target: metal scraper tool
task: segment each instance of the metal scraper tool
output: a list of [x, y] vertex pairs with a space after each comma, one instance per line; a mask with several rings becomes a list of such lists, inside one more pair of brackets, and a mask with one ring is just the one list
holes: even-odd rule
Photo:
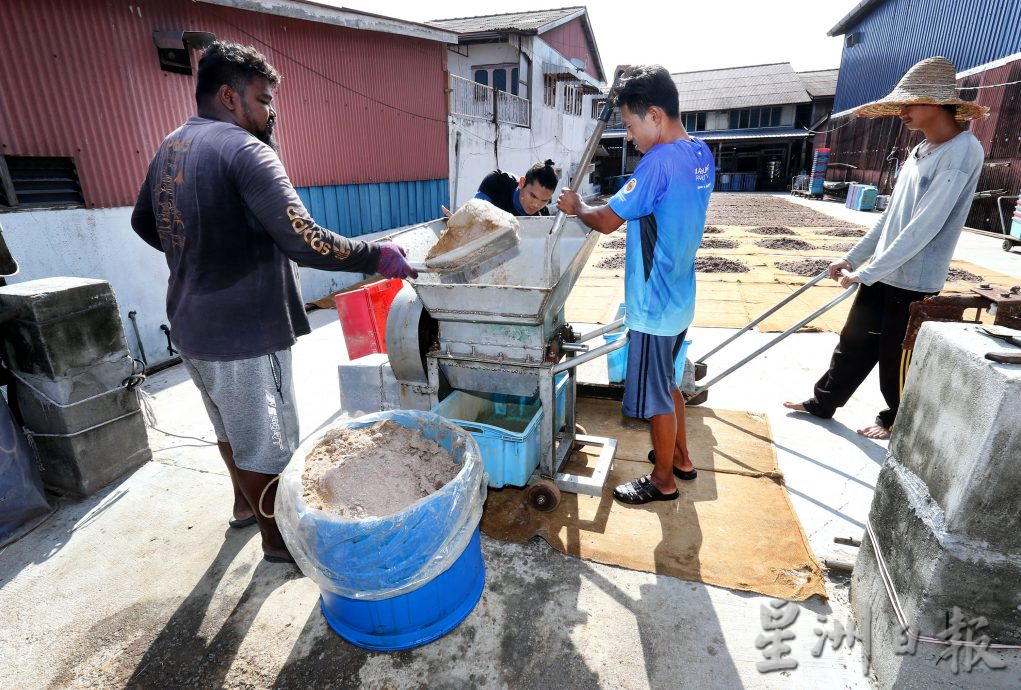
[[515, 228], [511, 226], [499, 228], [485, 235], [453, 249], [421, 262], [411, 262], [410, 264], [417, 272], [433, 272], [440, 273], [457, 272], [483, 263], [517, 246], [518, 242], [518, 236]]

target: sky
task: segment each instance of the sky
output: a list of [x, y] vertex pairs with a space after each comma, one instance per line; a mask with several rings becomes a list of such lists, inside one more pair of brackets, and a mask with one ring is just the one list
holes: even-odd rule
[[[806, 0], [713, 0], [694, 2], [683, 0], [591, 0], [584, 4], [587, 8], [605, 72], [611, 74], [615, 65], [660, 63], [671, 72], [679, 72], [790, 61], [796, 71], [839, 68], [842, 38], [825, 36], [827, 32], [857, 4], [857, 0], [833, 0], [811, 3]], [[420, 0], [316, 0], [323, 3], [419, 22], [435, 19], [472, 16], [582, 5], [576, 0], [560, 0], [550, 4], [524, 0], [513, 3], [498, 3], [487, 0], [443, 0], [437, 3]]]

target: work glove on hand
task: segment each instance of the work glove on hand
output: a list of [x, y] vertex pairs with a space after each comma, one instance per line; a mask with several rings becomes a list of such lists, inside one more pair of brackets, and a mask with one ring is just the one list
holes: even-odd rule
[[380, 255], [377, 269], [378, 273], [388, 278], [417, 278], [418, 274], [405, 259], [405, 250], [397, 244], [388, 241], [379, 244]]

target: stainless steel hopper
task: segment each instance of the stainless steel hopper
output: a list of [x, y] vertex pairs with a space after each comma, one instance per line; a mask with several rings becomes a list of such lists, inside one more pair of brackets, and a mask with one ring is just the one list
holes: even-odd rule
[[[387, 327], [387, 346], [395, 375], [402, 385], [428, 395], [432, 405], [438, 403], [443, 383], [460, 390], [518, 395], [538, 395], [543, 409], [539, 474], [547, 481], [537, 483], [533, 505], [554, 507], [560, 496], [556, 489], [599, 495], [615, 449], [615, 440], [575, 434], [576, 365], [625, 345], [624, 338], [589, 352], [583, 342], [620, 325], [614, 323], [583, 336], [576, 335], [563, 318], [566, 300], [599, 239], [575, 218], [567, 218], [559, 233], [551, 233], [554, 217], [520, 218], [518, 247], [488, 262], [459, 273], [447, 274], [428, 273], [410, 282], [414, 292], [403, 290], [393, 304]], [[442, 220], [402, 230], [389, 238], [405, 248], [410, 262], [422, 260], [443, 229]], [[598, 465], [590, 478], [559, 472], [575, 442], [603, 446]], [[568, 372], [566, 423], [562, 429], [554, 429], [554, 377], [562, 371]], [[434, 342], [422, 344], [421, 312], [436, 322]]]

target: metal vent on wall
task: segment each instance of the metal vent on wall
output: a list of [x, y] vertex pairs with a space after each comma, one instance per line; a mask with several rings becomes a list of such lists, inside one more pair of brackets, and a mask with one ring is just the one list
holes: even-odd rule
[[73, 158], [64, 157], [3, 156], [0, 166], [0, 204], [12, 208], [25, 208], [55, 206], [83, 206], [84, 201], [75, 164]]

